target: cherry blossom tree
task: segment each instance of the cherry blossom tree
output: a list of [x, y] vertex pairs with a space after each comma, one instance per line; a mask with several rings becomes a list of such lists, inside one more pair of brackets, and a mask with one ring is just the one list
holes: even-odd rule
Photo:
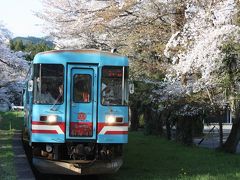
[[[43, 0], [43, 12], [36, 13], [39, 17], [45, 20], [46, 30], [48, 30], [50, 34], [54, 36], [60, 48], [100, 48], [104, 50], [109, 50], [112, 48], [117, 48], [119, 52], [128, 56], [133, 60], [139, 60], [134, 62], [136, 68], [135, 73], [144, 74], [143, 70], [151, 72], [154, 67], [160, 67], [161, 65], [157, 61], [163, 57], [161, 55], [172, 31], [176, 28], [174, 24], [181, 24], [179, 18], [176, 18], [178, 14], [180, 18], [184, 13], [181, 9], [183, 2], [171, 0], [171, 1], [160, 0], [156, 1], [148, 0], [144, 1], [134, 0], [96, 1], [76, 0], [72, 1], [66, 0]], [[157, 68], [154, 69], [155, 73], [158, 73]], [[172, 22], [175, 17], [175, 23]], [[154, 62], [150, 63], [152, 58]], [[143, 62], [147, 60], [147, 64]]]
[[9, 104], [12, 103], [20, 103], [20, 94], [22, 90], [23, 86], [23, 82], [24, 82], [29, 65], [27, 63], [23, 58], [24, 53], [20, 52], [12, 52], [9, 47], [9, 41], [11, 37], [11, 32], [5, 28], [4, 24], [0, 24], [0, 99], [5, 102]]
[[[239, 42], [239, 35], [240, 27], [234, 24], [234, 18], [238, 10], [236, 1], [232, 0], [226, 0], [212, 3], [211, 6], [202, 8], [195, 3], [189, 3], [185, 12], [186, 22], [182, 30], [173, 34], [166, 46], [165, 53], [166, 57], [172, 60], [172, 66], [167, 75], [168, 80], [172, 82], [180, 82], [187, 89], [186, 93], [192, 96], [198, 93], [203, 92], [202, 94], [208, 97], [210, 104], [216, 108], [223, 108], [223, 105], [227, 102], [232, 103], [226, 95], [226, 85], [223, 74], [229, 73], [224, 61], [226, 55], [223, 50], [224, 45], [230, 41], [233, 43]], [[236, 143], [228, 143], [228, 149], [233, 152], [236, 150], [236, 146], [239, 140], [236, 132], [234, 136], [228, 136]], [[239, 83], [236, 80], [231, 82], [231, 86]], [[236, 89], [235, 90], [234, 100], [237, 96]], [[233, 115], [236, 108], [232, 107]], [[233, 129], [236, 125], [234, 122]]]
[[[74, 47], [100, 48], [104, 50], [108, 50], [113, 47], [117, 49], [119, 53], [129, 56], [131, 60], [130, 65], [132, 77], [139, 80], [145, 79], [147, 77], [153, 77], [156, 79], [163, 79], [164, 75], [162, 72], [167, 68], [165, 64], [162, 60], [164, 57], [162, 56], [165, 44], [167, 43], [173, 29], [173, 24], [170, 19], [175, 18], [176, 14], [182, 15], [183, 13], [174, 9], [179, 3], [173, 3], [176, 1], [154, 1], [150, 0], [144, 1], [131, 0], [119, 1], [89, 1], [77, 0], [73, 1], [61, 0], [55, 1], [43, 1], [44, 8], [44, 12], [37, 15], [44, 19], [51, 34], [53, 35], [60, 46], [69, 48]], [[135, 96], [136, 100], [141, 98]], [[133, 103], [131, 104], [135, 105], [138, 103]]]
[[101, 20], [97, 17], [97, 13], [111, 4], [111, 1], [98, 1], [76, 0], [43, 0], [43, 11], [37, 13], [37, 16], [45, 20], [47, 29], [52, 36], [55, 37], [55, 40], [60, 48], [77, 48], [75, 47], [81, 48], [86, 47], [97, 48], [103, 45], [107, 46], [106, 45], [106, 40], [104, 34], [96, 34], [94, 31], [95, 25]]
[[115, 47], [122, 53], [130, 57], [131, 72], [135, 75], [133, 77], [147, 84], [153, 84], [154, 88], [152, 88], [148, 96], [151, 102], [147, 107], [154, 103], [155, 112], [171, 112], [174, 110], [176, 116], [186, 116], [191, 117], [196, 116], [202, 112], [202, 107], [206, 107], [215, 109], [221, 109], [223, 105], [228, 100], [224, 94], [226, 85], [221, 75], [226, 71], [224, 64], [224, 59], [225, 55], [222, 48], [230, 40], [234, 42], [239, 42], [239, 26], [234, 24], [234, 18], [238, 11], [236, 0], [207, 1], [183, 0], [179, 1], [175, 0], [148, 0], [144, 1], [138, 0], [107, 1], [65, 0], [43, 0], [44, 9], [44, 13], [38, 13], [38, 16], [45, 19], [49, 31], [54, 36], [61, 47], [85, 47], [109, 49]]

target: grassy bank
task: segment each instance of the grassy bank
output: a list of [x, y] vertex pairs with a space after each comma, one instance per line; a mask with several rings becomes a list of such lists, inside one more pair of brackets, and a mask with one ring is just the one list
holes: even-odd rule
[[16, 179], [16, 174], [15, 174], [13, 157], [12, 140], [13, 135], [15, 130], [21, 130], [22, 126], [22, 113], [16, 112], [8, 112], [6, 113], [0, 113], [0, 178], [1, 180]]
[[214, 180], [240, 179], [240, 154], [235, 155], [218, 152], [212, 150], [193, 147], [185, 147], [174, 142], [170, 142], [164, 139], [154, 136], [145, 136], [141, 133], [130, 133], [129, 143], [125, 147], [124, 165], [117, 174], [106, 177], [109, 179], [170, 179], [181, 179], [204, 180], [212, 179]]

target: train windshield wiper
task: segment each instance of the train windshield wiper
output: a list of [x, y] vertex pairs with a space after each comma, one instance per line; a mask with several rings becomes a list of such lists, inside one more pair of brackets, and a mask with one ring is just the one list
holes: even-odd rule
[[63, 86], [62, 84], [59, 88], [59, 94], [56, 100], [50, 109], [50, 110], [54, 111], [58, 110], [55, 108], [56, 104], [58, 104], [59, 101], [63, 94]]
[[56, 104], [60, 101], [59, 100], [62, 96], [62, 94], [59, 94], [58, 98], [56, 100], [50, 109], [50, 110], [54, 111], [58, 110], [55, 108]]

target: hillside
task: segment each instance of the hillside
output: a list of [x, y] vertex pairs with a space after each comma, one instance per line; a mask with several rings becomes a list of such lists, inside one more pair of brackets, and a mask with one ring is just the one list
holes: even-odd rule
[[35, 37], [30, 36], [28, 37], [16, 37], [12, 39], [14, 43], [15, 42], [21, 40], [22, 40], [24, 46], [25, 45], [29, 43], [36, 44], [44, 43], [46, 44], [51, 48], [53, 48], [55, 46], [53, 42], [48, 39], [50, 38], [46, 37], [41, 38]]

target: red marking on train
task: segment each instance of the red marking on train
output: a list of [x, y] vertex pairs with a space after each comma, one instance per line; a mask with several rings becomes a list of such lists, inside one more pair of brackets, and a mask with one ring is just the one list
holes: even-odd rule
[[55, 130], [32, 130], [32, 133], [45, 134], [57, 134], [59, 133]]
[[65, 133], [65, 122], [63, 123], [58, 123], [58, 124], [63, 132]]
[[117, 135], [128, 134], [128, 131], [108, 131], [104, 134], [113, 135]]
[[94, 123], [90, 122], [70, 122], [71, 125], [75, 125], [79, 124], [84, 125], [82, 124], [87, 125], [92, 125]]
[[81, 137], [79, 136], [86, 137], [91, 137], [93, 133], [93, 123], [91, 122], [71, 122], [70, 125], [70, 136]]

